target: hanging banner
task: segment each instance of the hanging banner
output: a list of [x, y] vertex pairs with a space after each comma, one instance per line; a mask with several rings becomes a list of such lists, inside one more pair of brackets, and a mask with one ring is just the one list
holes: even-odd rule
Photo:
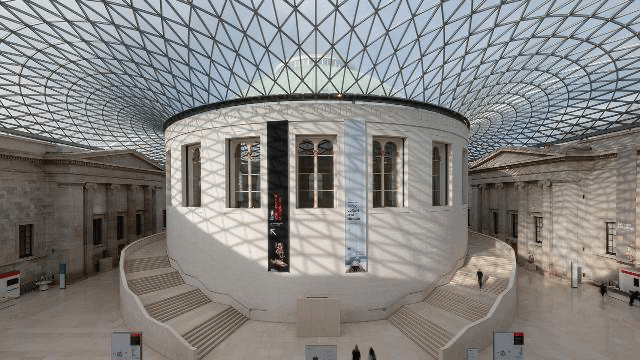
[[288, 121], [267, 121], [267, 150], [268, 196], [268, 271], [283, 272], [289, 272], [289, 218], [288, 203], [289, 187], [288, 176], [289, 172], [288, 155]]
[[366, 125], [364, 120], [344, 120], [344, 134], [345, 186], [345, 260], [346, 272], [366, 272], [368, 267], [367, 260], [366, 228], [367, 208], [367, 148]]

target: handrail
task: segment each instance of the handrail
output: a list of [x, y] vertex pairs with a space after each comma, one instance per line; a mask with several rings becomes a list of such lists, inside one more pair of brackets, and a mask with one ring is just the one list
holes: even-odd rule
[[[436, 280], [431, 282], [430, 285], [425, 288], [419, 290], [404, 294], [389, 304], [381, 307], [377, 307], [368, 309], [368, 311], [387, 311], [387, 309], [391, 308], [405, 298], [422, 292], [426, 292], [433, 284], [437, 284], [446, 276], [458, 270], [458, 268], [445, 272], [439, 275]], [[469, 250], [467, 245], [467, 250], [463, 256], [456, 259], [454, 264], [458, 264], [460, 260], [466, 259], [468, 255]], [[434, 286], [432, 290], [434, 290], [439, 287], [446, 285], [447, 284], [442, 284]]]
[[237, 304], [245, 310], [248, 315], [253, 311], [268, 311], [264, 309], [250, 308], [239, 301], [230, 294], [212, 290], [210, 289], [197, 277], [184, 271], [178, 261], [169, 255], [168, 257], [171, 261], [177, 265], [181, 273], [192, 278], [196, 280], [200, 283], [202, 287], [211, 293], [222, 296], [226, 296], [230, 298]]

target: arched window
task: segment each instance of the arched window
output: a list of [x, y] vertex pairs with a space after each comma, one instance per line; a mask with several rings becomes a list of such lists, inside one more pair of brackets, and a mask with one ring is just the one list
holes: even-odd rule
[[185, 177], [183, 202], [184, 206], [193, 207], [197, 207], [201, 206], [201, 165], [200, 144], [186, 145], [185, 150], [186, 156], [182, 158], [187, 160], [182, 163], [185, 165]]
[[440, 185], [440, 152], [438, 147], [434, 147], [432, 153], [432, 195], [433, 199], [432, 206], [440, 206], [441, 204], [440, 199], [441, 195], [440, 194], [441, 190]]
[[261, 156], [259, 139], [231, 140], [229, 145], [233, 152], [233, 163], [231, 169], [230, 194], [229, 192], [230, 203], [230, 207], [237, 208], [260, 208], [260, 160]]
[[334, 208], [334, 142], [324, 137], [317, 138], [306, 137], [298, 140], [298, 195], [297, 208]]
[[373, 207], [400, 207], [404, 205], [404, 196], [403, 185], [404, 187], [402, 153], [403, 139], [385, 139], [379, 138], [373, 140], [373, 162], [372, 166], [373, 180]]

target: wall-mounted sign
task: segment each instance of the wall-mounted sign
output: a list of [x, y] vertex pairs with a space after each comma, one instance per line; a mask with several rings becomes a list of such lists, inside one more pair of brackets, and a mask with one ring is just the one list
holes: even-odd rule
[[494, 360], [524, 360], [524, 332], [494, 332], [493, 344]]
[[289, 189], [288, 176], [289, 172], [288, 155], [288, 121], [268, 121], [267, 126], [267, 162], [268, 184], [268, 235], [268, 271], [283, 272], [289, 272], [289, 220], [288, 201]]
[[305, 355], [304, 360], [337, 360], [337, 345], [305, 345]]
[[346, 199], [345, 206], [345, 262], [346, 272], [365, 272], [368, 268], [367, 245], [366, 241], [367, 235], [366, 221], [367, 201], [367, 179], [366, 124], [364, 120], [345, 120], [344, 124], [345, 194]]
[[141, 343], [142, 339], [142, 332], [112, 332], [111, 351], [111, 360], [142, 360], [142, 347]]

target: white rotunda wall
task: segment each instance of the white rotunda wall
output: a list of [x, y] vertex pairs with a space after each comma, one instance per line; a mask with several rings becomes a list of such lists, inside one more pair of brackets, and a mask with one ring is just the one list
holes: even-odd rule
[[[208, 111], [173, 123], [165, 131], [166, 150], [170, 152], [170, 194], [167, 206], [167, 243], [169, 255], [179, 263], [183, 271], [198, 278], [211, 291], [228, 294], [251, 309], [250, 318], [295, 323], [296, 299], [308, 297], [326, 297], [340, 299], [342, 321], [372, 320], [383, 316], [383, 312], [371, 310], [386, 307], [406, 294], [428, 288], [442, 275], [454, 269], [456, 261], [464, 256], [467, 243], [467, 205], [462, 203], [463, 151], [467, 148], [469, 131], [462, 122], [442, 114], [422, 109], [390, 104], [335, 101], [294, 101], [243, 105]], [[366, 121], [367, 174], [367, 238], [368, 272], [345, 273], [345, 184], [343, 142], [345, 120], [352, 119]], [[288, 120], [290, 272], [268, 272], [267, 137], [267, 122]], [[327, 135], [334, 139], [334, 208], [296, 208], [297, 138], [314, 135]], [[261, 145], [260, 180], [260, 208], [228, 208], [228, 140], [258, 137]], [[403, 206], [372, 208], [372, 150], [374, 136], [403, 139]], [[201, 207], [183, 207], [184, 145], [201, 143]], [[432, 144], [449, 144], [448, 205], [432, 207]]]

